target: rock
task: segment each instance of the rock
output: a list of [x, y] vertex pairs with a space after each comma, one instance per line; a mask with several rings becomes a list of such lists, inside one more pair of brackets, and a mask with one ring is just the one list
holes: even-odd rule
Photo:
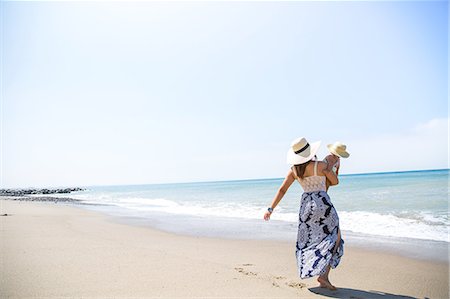
[[35, 188], [21, 189], [0, 189], [0, 196], [22, 196], [32, 194], [42, 194], [69, 193], [77, 191], [84, 191], [85, 189], [78, 187], [74, 187], [76, 188], [68, 188], [46, 189], [47, 188], [39, 189]]
[[8, 197], [4, 197], [9, 200], [20, 201], [26, 201], [47, 202], [52, 202], [56, 203], [60, 202], [69, 203], [82, 203], [82, 201], [80, 200], [67, 197], [60, 197], [40, 196], [12, 196]]

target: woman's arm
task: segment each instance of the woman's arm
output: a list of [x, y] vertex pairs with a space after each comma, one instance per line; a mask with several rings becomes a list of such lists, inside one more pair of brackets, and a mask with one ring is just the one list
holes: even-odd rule
[[322, 162], [324, 166], [323, 165], [322, 173], [325, 175], [331, 186], [337, 185], [339, 182], [337, 175], [331, 170], [335, 162], [331, 163], [326, 163]]
[[[289, 171], [284, 180], [282, 184], [278, 190], [271, 204], [270, 208], [275, 209], [275, 208], [281, 200], [291, 185], [295, 180], [295, 178], [292, 170], [289, 170]], [[269, 220], [272, 213], [268, 211], [266, 211], [264, 215], [264, 218], [266, 221]]]
[[323, 173], [326, 177], [329, 182], [330, 182], [330, 186], [338, 185], [339, 183], [338, 177], [337, 176], [334, 172], [328, 169], [324, 169], [323, 172]]

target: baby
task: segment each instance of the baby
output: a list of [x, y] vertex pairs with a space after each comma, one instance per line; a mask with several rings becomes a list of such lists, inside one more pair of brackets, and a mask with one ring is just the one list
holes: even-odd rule
[[[340, 158], [348, 158], [350, 154], [346, 151], [346, 145], [340, 142], [335, 142], [335, 143], [327, 145], [328, 148], [330, 152], [330, 154], [325, 157], [323, 161], [327, 163], [327, 164], [332, 163], [333, 163], [331, 170], [337, 175], [338, 175], [340, 166]], [[327, 179], [326, 185], [327, 183], [327, 191], [330, 185], [329, 181]]]

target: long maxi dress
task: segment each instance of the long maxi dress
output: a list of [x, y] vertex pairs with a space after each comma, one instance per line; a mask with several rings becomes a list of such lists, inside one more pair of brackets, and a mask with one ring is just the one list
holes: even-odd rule
[[301, 198], [299, 213], [299, 220], [298, 233], [296, 247], [296, 254], [299, 276], [303, 279], [323, 274], [329, 265], [333, 268], [337, 267], [343, 254], [343, 249], [344, 241], [341, 239], [337, 248], [335, 248], [338, 240], [339, 224], [339, 219], [336, 211], [326, 191], [326, 176], [317, 176], [317, 161], [315, 161], [314, 170], [314, 176], [299, 178], [298, 179], [304, 191]]

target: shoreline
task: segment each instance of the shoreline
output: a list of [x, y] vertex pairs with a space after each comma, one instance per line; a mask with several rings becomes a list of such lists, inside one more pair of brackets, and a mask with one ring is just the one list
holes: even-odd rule
[[[129, 213], [121, 207], [104, 205], [79, 206], [79, 207], [107, 215], [116, 222], [129, 225], [146, 227], [174, 234], [195, 237], [203, 237], [246, 240], [267, 240], [285, 242], [294, 245], [297, 235], [297, 224], [276, 220], [266, 222], [262, 220], [225, 218], [215, 217], [199, 217], [187, 215], [156, 213], [137, 216], [133, 211]], [[378, 251], [426, 261], [443, 262], [449, 262], [449, 243], [441, 241], [393, 237], [357, 233], [343, 230], [343, 235], [346, 245], [362, 249], [370, 249], [374, 248]], [[226, 231], [222, 229], [223, 225], [229, 227]], [[291, 231], [286, 231], [287, 225]], [[188, 221], [189, 225], [182, 225]]]
[[[40, 194], [27, 196], [0, 196], [0, 200], [10, 200], [20, 202], [40, 202], [46, 204], [56, 204], [76, 207], [104, 215], [114, 222], [127, 225], [145, 227], [181, 236], [198, 237], [238, 240], [266, 240], [294, 244], [296, 237], [296, 225], [290, 224], [292, 230], [287, 233], [284, 221], [275, 220], [255, 222], [255, 219], [238, 219], [238, 224], [234, 218], [223, 218], [217, 217], [213, 218], [197, 217], [191, 215], [161, 214], [137, 215], [130, 211], [129, 215], [125, 209], [115, 205], [87, 202], [83, 200], [67, 197], [44, 196]], [[377, 251], [425, 261], [449, 263], [449, 243], [442, 241], [392, 237], [358, 233], [343, 230], [343, 236], [347, 246], [367, 250], [375, 249]], [[235, 233], [231, 234], [219, 229], [224, 224], [234, 228]], [[182, 224], [189, 222], [188, 226]], [[160, 221], [163, 217], [166, 221]]]
[[2, 268], [0, 296], [8, 298], [39, 297], [156, 297], [169, 298], [218, 297], [301, 298], [448, 298], [448, 263], [442, 263], [418, 260], [383, 252], [361, 249], [347, 246], [340, 266], [331, 272], [330, 278], [339, 289], [336, 293], [318, 288], [315, 279], [299, 280], [297, 273], [292, 242], [264, 240], [239, 240], [179, 235], [141, 226], [119, 223], [109, 216], [74, 205], [1, 200], [1, 214], [6, 213], [12, 215], [0, 217], [3, 242], [1, 246]]

